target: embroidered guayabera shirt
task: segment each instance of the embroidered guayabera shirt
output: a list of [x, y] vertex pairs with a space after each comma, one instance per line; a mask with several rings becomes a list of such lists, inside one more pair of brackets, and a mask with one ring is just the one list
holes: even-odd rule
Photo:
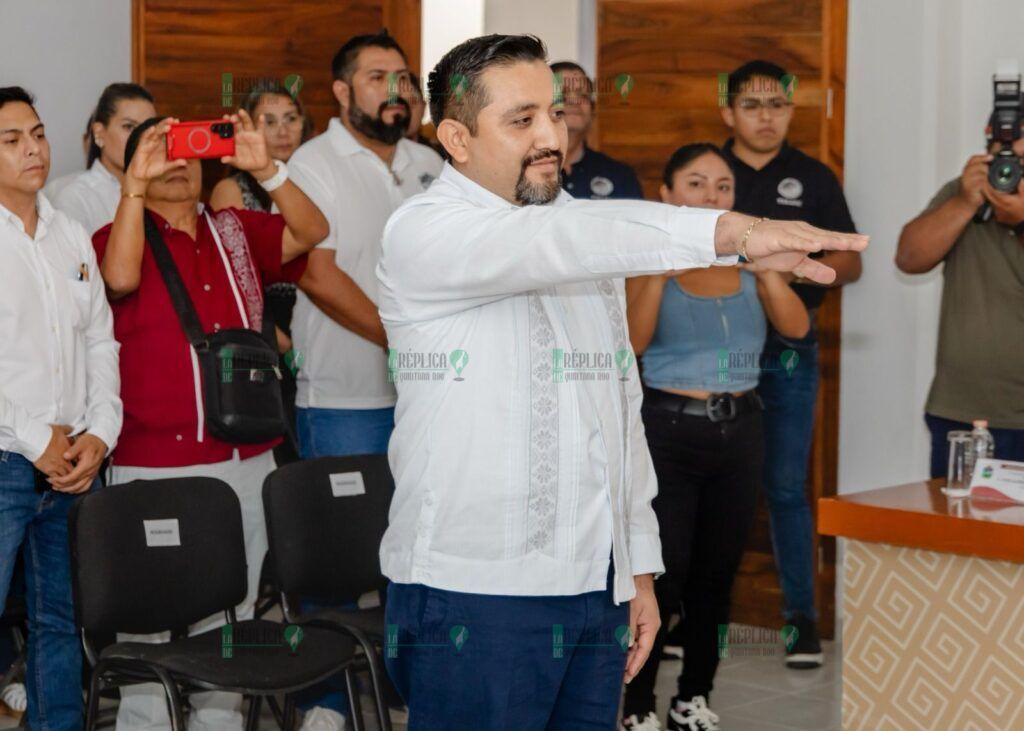
[[389, 339], [388, 375], [397, 387], [396, 426], [388, 450], [396, 487], [380, 556], [383, 572], [394, 581], [457, 591], [506, 595], [565, 595], [605, 589], [610, 554], [615, 564], [614, 599], [618, 604], [635, 596], [634, 575], [663, 572], [657, 520], [650, 504], [658, 489], [640, 418], [641, 388], [626, 329], [622, 276], [735, 262], [735, 257], [716, 258], [713, 241], [718, 212], [639, 201], [583, 201], [562, 192], [553, 204], [518, 207], [493, 194], [446, 164], [438, 181], [427, 192], [408, 201], [392, 215], [384, 231], [379, 273], [379, 308]]

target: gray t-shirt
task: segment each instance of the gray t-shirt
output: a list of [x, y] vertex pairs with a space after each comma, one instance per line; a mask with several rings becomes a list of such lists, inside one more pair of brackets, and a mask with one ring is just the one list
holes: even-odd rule
[[[996, 222], [994, 217], [984, 224], [969, 223], [944, 259], [944, 277], [935, 375], [926, 404], [927, 414], [965, 422], [987, 418], [991, 427], [1024, 429], [1024, 243], [1007, 227]], [[946, 183], [926, 209], [932, 211], [959, 193], [959, 178]]]

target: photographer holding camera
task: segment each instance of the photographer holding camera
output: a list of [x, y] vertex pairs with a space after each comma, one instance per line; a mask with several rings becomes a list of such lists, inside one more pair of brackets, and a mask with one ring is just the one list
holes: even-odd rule
[[932, 436], [930, 475], [934, 478], [946, 474], [947, 436], [950, 430], [970, 429], [972, 419], [986, 418], [995, 440], [995, 455], [1001, 459], [1024, 460], [1024, 381], [1019, 372], [1024, 359], [1024, 189], [1019, 174], [1024, 145], [1021, 135], [1021, 96], [1018, 76], [1015, 103], [1010, 102], [1010, 120], [1001, 104], [1000, 82], [996, 80], [996, 109], [990, 121], [990, 154], [970, 156], [959, 178], [944, 184], [925, 210], [903, 228], [894, 262], [905, 274], [923, 274], [944, 262], [941, 309], [935, 375], [925, 407], [925, 419]]

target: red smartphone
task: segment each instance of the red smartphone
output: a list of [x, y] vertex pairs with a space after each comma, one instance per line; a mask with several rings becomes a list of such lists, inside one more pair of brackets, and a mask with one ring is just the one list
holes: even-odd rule
[[172, 124], [167, 135], [167, 160], [188, 159], [217, 159], [235, 154], [234, 126], [230, 121], [216, 120], [214, 121], [182, 122]]

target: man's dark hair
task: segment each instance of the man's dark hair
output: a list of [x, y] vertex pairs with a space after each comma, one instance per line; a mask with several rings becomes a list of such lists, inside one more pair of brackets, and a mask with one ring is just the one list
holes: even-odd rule
[[99, 122], [104, 125], [108, 125], [116, 112], [118, 101], [127, 100], [142, 99], [154, 104], [154, 99], [150, 92], [142, 86], [134, 83], [112, 83], [106, 87], [100, 96], [89, 123], [89, 133], [90, 145], [87, 163], [87, 167], [91, 167], [94, 161], [100, 157], [101, 151], [93, 136], [91, 128], [92, 123]]
[[680, 170], [702, 155], [709, 153], [715, 154], [724, 161], [729, 169], [733, 171], [732, 165], [720, 148], [711, 143], [705, 142], [686, 144], [677, 149], [670, 157], [663, 171], [663, 181], [667, 188], [672, 189], [674, 176]]
[[765, 77], [777, 80], [781, 83], [781, 79], [788, 73], [782, 67], [771, 62], [759, 59], [748, 62], [733, 70], [729, 75], [728, 90], [730, 106], [741, 92], [748, 88], [753, 77]]
[[484, 71], [493, 66], [508, 66], [517, 62], [541, 61], [546, 63], [547, 52], [543, 42], [535, 35], [503, 35], [493, 34], [470, 39], [450, 50], [438, 63], [428, 76], [428, 92], [431, 118], [436, 128], [444, 118], [452, 118], [464, 124], [472, 134], [476, 135], [478, 114], [490, 101], [479, 79]]
[[0, 87], [0, 109], [6, 104], [14, 102], [21, 102], [31, 106], [35, 112], [34, 103], [34, 98], [30, 93], [20, 86], [13, 86], [9, 87]]
[[550, 65], [552, 72], [556, 74], [568, 71], [576, 71], [582, 74], [586, 80], [587, 87], [586, 91], [592, 98], [594, 89], [593, 81], [582, 66], [577, 63], [570, 61], [558, 61]]
[[150, 128], [160, 123], [165, 117], [158, 116], [147, 119], [132, 130], [126, 142], [124, 156], [124, 169], [127, 170], [138, 146], [141, 137], [144, 132]]
[[407, 63], [407, 58], [402, 48], [386, 29], [382, 29], [379, 33], [358, 35], [351, 38], [339, 49], [333, 58], [331, 66], [333, 79], [350, 83], [357, 66], [358, 55], [363, 48], [374, 47], [396, 50]]

